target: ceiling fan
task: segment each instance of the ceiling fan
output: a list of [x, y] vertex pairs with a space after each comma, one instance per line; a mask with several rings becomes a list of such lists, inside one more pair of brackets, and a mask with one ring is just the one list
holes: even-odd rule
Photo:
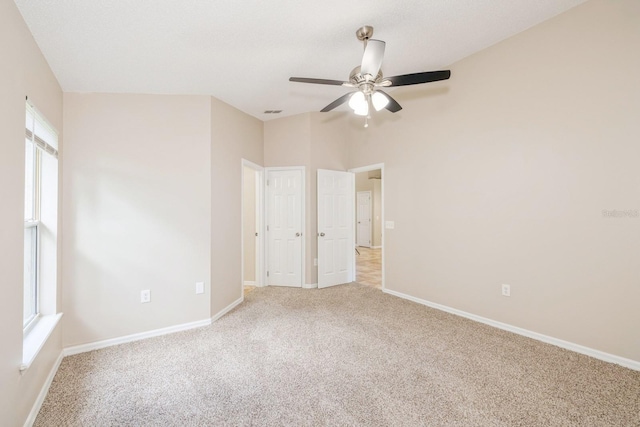
[[373, 26], [364, 26], [356, 31], [357, 38], [364, 43], [364, 52], [361, 65], [352, 70], [349, 77], [349, 81], [345, 81], [311, 78], [291, 77], [289, 81], [295, 82], [342, 86], [357, 89], [340, 97], [321, 110], [321, 112], [328, 112], [348, 101], [350, 106], [357, 115], [370, 117], [370, 104], [377, 111], [386, 109], [394, 113], [403, 109], [393, 98], [379, 88], [413, 85], [449, 79], [451, 74], [450, 70], [422, 72], [388, 77], [383, 77], [381, 69], [385, 48], [385, 41], [371, 39], [373, 32]]

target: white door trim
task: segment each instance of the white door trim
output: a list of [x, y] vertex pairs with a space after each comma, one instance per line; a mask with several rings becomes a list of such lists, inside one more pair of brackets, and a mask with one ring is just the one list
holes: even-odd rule
[[[381, 170], [381, 232], [382, 264], [381, 268], [382, 278], [382, 290], [386, 291], [385, 256], [385, 236], [386, 232], [384, 227], [385, 221], [385, 174], [384, 163], [374, 164], [350, 169], [347, 171], [355, 173], [366, 172], [377, 170]], [[354, 259], [354, 272], [356, 268], [355, 263], [355, 256]], [[354, 242], [355, 240], [355, 234], [354, 236]]]
[[[266, 214], [268, 211], [268, 198], [266, 197], [268, 181], [268, 176], [269, 172], [274, 171], [301, 170], [301, 224], [302, 228], [301, 235], [301, 280], [300, 287], [303, 287], [305, 283], [306, 271], [305, 262], [306, 254], [306, 236], [307, 232], [306, 209], [306, 170], [305, 166], [290, 166], [288, 167], [265, 167], [264, 170], [265, 175], [264, 184], [264, 203], [265, 221], [263, 224], [263, 229], [264, 243], [266, 239]], [[269, 261], [268, 245], [265, 243], [264, 248], [264, 262], [261, 275], [264, 279], [264, 286], [268, 286], [268, 282], [266, 279], [266, 266], [269, 266], [268, 259]]]
[[[244, 166], [256, 171], [256, 229], [258, 233], [258, 237], [256, 241], [255, 268], [255, 286], [264, 286], [264, 259], [264, 212], [264, 167], [243, 158], [241, 161], [241, 189], [244, 190]], [[244, 286], [245, 282], [244, 277], [244, 225], [241, 220], [241, 230], [240, 234], [241, 238], [241, 295], [244, 295]], [[241, 195], [241, 213], [244, 212], [244, 199]]]

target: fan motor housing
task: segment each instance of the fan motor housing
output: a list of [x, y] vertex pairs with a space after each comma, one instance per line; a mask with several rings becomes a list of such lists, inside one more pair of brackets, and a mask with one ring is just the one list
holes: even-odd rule
[[349, 77], [349, 81], [360, 90], [366, 94], [371, 94], [374, 90], [374, 84], [382, 80], [383, 75], [381, 69], [378, 73], [375, 79], [367, 78], [361, 74], [361, 67], [357, 65], [351, 72]]

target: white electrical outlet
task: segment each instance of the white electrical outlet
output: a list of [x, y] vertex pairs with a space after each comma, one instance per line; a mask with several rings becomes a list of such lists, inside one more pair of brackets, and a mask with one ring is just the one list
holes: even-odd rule
[[142, 290], [141, 293], [141, 303], [148, 303], [151, 301], [151, 297], [150, 290]]
[[510, 285], [506, 284], [502, 284], [502, 295], [508, 297], [510, 297]]
[[388, 229], [394, 229], [395, 227], [395, 222], [393, 221], [385, 221], [385, 228]]
[[316, 258], [314, 258], [314, 266], [318, 266], [318, 259]]
[[204, 292], [204, 282], [196, 282], [196, 286], [195, 290], [196, 294], [203, 294]]

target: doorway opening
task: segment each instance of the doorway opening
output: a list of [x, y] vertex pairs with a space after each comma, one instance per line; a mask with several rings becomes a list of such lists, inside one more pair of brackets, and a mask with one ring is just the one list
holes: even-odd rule
[[384, 233], [383, 226], [384, 222], [383, 207], [383, 183], [384, 165], [378, 164], [350, 170], [355, 173], [356, 221], [356, 253], [355, 260], [356, 282], [379, 289], [384, 289], [384, 276], [383, 271], [384, 261]]
[[241, 240], [242, 252], [242, 279], [241, 283], [243, 296], [252, 291], [255, 287], [264, 285], [263, 268], [264, 257], [263, 253], [264, 242], [263, 235], [263, 167], [242, 159], [242, 217], [241, 222], [242, 236]]

